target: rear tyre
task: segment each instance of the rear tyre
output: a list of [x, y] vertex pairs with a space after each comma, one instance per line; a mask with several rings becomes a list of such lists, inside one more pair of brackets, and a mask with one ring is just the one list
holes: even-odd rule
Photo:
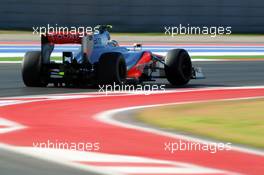
[[98, 79], [98, 83], [101, 84], [122, 84], [125, 82], [126, 78], [127, 71], [126, 64], [125, 60], [122, 54], [117, 52], [109, 52], [111, 53], [106, 53], [102, 54], [99, 60], [98, 69], [97, 68]]
[[29, 51], [31, 52], [26, 52], [22, 64], [22, 76], [24, 84], [29, 87], [43, 87], [47, 86], [48, 83], [47, 82], [42, 74], [41, 69], [42, 71], [41, 53], [40, 51]]
[[187, 84], [190, 80], [192, 75], [192, 65], [190, 57], [187, 51], [183, 49], [175, 49], [168, 51], [168, 52], [165, 58], [165, 73], [167, 78], [169, 82], [173, 85], [179, 86]]

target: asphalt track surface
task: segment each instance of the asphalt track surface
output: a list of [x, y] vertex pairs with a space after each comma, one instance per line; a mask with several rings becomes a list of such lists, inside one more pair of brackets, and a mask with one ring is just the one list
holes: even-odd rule
[[[217, 86], [217, 87], [240, 86], [245, 86], [264, 85], [264, 61], [224, 61], [214, 62], [208, 61], [210, 62], [193, 62], [194, 65], [202, 67], [204, 73], [207, 79], [196, 80], [192, 80], [186, 87], [212, 87]], [[56, 88], [52, 86], [45, 88], [29, 88], [24, 85], [22, 81], [21, 74], [21, 65], [13, 63], [11, 64], [0, 64], [0, 96], [3, 97], [15, 96], [36, 95], [44, 94], [65, 93], [90, 92], [95, 92], [99, 89], [89, 88], [82, 89], [74, 88], [76, 89], [68, 88]], [[157, 83], [162, 84], [166, 84], [168, 89], [172, 89], [175, 87], [171, 87], [165, 79], [157, 81]]]
[[[39, 175], [65, 174], [80, 175], [88, 175], [87, 171], [82, 171], [82, 170], [69, 167], [49, 162], [44, 160], [40, 160], [32, 157], [21, 154], [14, 153], [14, 152], [3, 149], [0, 149], [0, 158], [1, 156], [0, 163], [1, 175], [28, 175], [32, 174]], [[96, 174], [98, 173], [94, 173], [92, 174]]]

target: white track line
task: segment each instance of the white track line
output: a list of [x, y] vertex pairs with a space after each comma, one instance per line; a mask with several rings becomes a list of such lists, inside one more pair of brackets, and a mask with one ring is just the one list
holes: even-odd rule
[[12, 121], [5, 119], [0, 117], [0, 134], [2, 134], [10, 132], [15, 131], [26, 128], [26, 127], [22, 125]]
[[[66, 150], [47, 150], [41, 148], [27, 147], [21, 147], [4, 144], [0, 143], [0, 148], [5, 150], [13, 152], [19, 154], [25, 155], [44, 160], [62, 165], [68, 166], [70, 167], [84, 170], [89, 171], [100, 174], [107, 175], [122, 175], [118, 173], [111, 171], [112, 170], [106, 171], [102, 170], [102, 169], [95, 166], [91, 166], [83, 165], [79, 163], [71, 161], [68, 161], [64, 159], [60, 159], [62, 158], [60, 152], [63, 151], [62, 153], [67, 156], [68, 154], [65, 153]], [[87, 156], [86, 153], [82, 152], [83, 156]], [[59, 154], [54, 153], [54, 151], [57, 151], [58, 153]]]
[[[95, 152], [88, 152], [72, 150], [58, 149], [45, 148], [29, 147], [20, 147], [3, 144], [0, 144], [0, 148], [41, 159], [69, 166], [99, 173], [115, 175], [122, 174], [140, 174], [144, 173], [149, 174], [178, 174], [221, 174], [238, 175], [235, 173], [228, 171], [205, 167], [183, 162], [171, 161], [155, 159], [142, 157], [121, 155]], [[122, 163], [137, 163], [131, 166], [122, 165]], [[146, 167], [143, 165], [147, 163], [152, 164], [153, 166]], [[117, 163], [117, 165], [113, 165], [109, 166], [108, 163]], [[91, 163], [102, 163], [99, 165], [94, 165]], [[158, 165], [163, 163], [163, 166]]]
[[[51, 94], [39, 95], [28, 95], [22, 96], [4, 97], [0, 97], [0, 103], [1, 101], [2, 100], [8, 102], [13, 99], [18, 101], [16, 102], [18, 103], [34, 102], [34, 100], [30, 101], [22, 101], [19, 99], [25, 99], [30, 98], [28, 99], [34, 98], [39, 101], [54, 100], [67, 99], [86, 98], [90, 98], [101, 97], [101, 98], [117, 96], [141, 95], [146, 95], [148, 92], [148, 95], [157, 94], [179, 93], [192, 92], [212, 91], [217, 90], [226, 90], [247, 89], [263, 89], [264, 85], [259, 85], [255, 86], [243, 86], [223, 87], [211, 87], [191, 88], [182, 88], [170, 90], [160, 91], [161, 90], [153, 91], [149, 94], [149, 91], [140, 91], [136, 92], [122, 91], [118, 91], [106, 94], [105, 92], [75, 92]], [[9, 105], [7, 104], [3, 104], [4, 106]], [[38, 98], [44, 98], [39, 100], [38, 99]], [[13, 104], [16, 101], [12, 101]]]

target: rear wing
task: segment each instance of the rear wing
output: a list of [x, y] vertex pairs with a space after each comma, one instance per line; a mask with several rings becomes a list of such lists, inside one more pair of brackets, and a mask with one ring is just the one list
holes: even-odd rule
[[[42, 63], [46, 64], [50, 63], [50, 57], [52, 52], [53, 52], [55, 43], [56, 44], [81, 44], [82, 48], [83, 62], [89, 62], [89, 59], [94, 46], [93, 39], [93, 35], [91, 34], [87, 34], [84, 36], [81, 34], [75, 33], [77, 34], [67, 33], [48, 33], [50, 34], [41, 35], [41, 53]], [[65, 55], [69, 56], [69, 52]], [[64, 57], [64, 53], [63, 52], [62, 57]], [[72, 56], [72, 51], [71, 53], [71, 58]]]
[[41, 44], [51, 43], [52, 44], [81, 44], [81, 40], [82, 42], [83, 35], [76, 33], [78, 34], [65, 33], [59, 32], [61, 33], [48, 33], [44, 35], [42, 33], [41, 38]]

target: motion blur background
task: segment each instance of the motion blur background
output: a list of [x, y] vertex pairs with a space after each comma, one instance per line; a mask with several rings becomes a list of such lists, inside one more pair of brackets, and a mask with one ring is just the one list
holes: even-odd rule
[[43, 1], [33, 0], [0, 0], [0, 29], [19, 29], [32, 30], [32, 26], [45, 26], [48, 24], [53, 25], [57, 24], [60, 26], [94, 26], [98, 24], [110, 24], [114, 26], [114, 32], [164, 32], [163, 26], [174, 26], [179, 24], [197, 26], [232, 26], [232, 33], [263, 33], [264, 29], [264, 21], [263, 23], [264, 13], [263, 9], [264, 5], [264, 0], [175, 0], [76, 0], [72, 1], [64, 0], [47, 0]]

